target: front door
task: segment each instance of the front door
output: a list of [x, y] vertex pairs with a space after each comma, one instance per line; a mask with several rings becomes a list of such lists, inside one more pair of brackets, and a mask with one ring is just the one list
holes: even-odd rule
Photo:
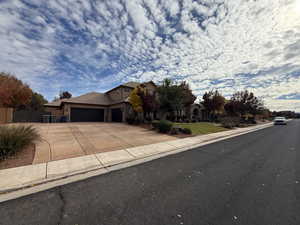
[[113, 122], [122, 122], [123, 120], [123, 114], [121, 108], [114, 108], [116, 109], [111, 109], [112, 121]]

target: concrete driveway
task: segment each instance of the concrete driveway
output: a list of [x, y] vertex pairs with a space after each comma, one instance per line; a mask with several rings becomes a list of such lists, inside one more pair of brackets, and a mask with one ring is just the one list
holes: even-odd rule
[[42, 137], [42, 141], [36, 144], [36, 150], [33, 164], [34, 164], [81, 156], [95, 153], [111, 151], [138, 146], [156, 143], [164, 141], [178, 139], [168, 135], [160, 134], [156, 132], [136, 126], [132, 126], [121, 123], [94, 123], [71, 123], [49, 124], [33, 124], [38, 130]]

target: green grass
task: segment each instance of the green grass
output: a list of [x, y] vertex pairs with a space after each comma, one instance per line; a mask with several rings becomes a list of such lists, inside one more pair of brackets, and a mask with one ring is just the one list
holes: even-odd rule
[[2, 125], [4, 126], [0, 126], [0, 160], [5, 158], [16, 153], [40, 138], [39, 134], [38, 133], [35, 129], [35, 128], [31, 126], [17, 125], [18, 126], [12, 125]]
[[178, 126], [183, 128], [187, 128], [191, 129], [193, 135], [206, 134], [219, 132], [229, 130], [223, 127], [215, 125], [217, 124], [206, 122], [199, 122], [197, 123], [174, 123], [174, 126]]

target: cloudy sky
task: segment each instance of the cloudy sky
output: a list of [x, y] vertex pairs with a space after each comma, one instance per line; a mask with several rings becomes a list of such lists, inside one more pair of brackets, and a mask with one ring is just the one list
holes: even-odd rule
[[276, 110], [285, 109], [300, 110], [300, 0], [106, 0], [0, 0], [0, 70], [12, 73], [26, 82], [36, 91], [40, 92], [50, 100], [61, 90], [68, 90], [76, 96], [91, 91], [105, 91], [121, 83], [128, 81], [146, 81], [151, 80], [158, 82], [165, 78], [188, 81], [195, 94], [201, 96], [205, 90], [217, 89], [227, 96], [238, 90], [247, 89], [255, 92], [258, 96], [263, 97], [267, 106]]

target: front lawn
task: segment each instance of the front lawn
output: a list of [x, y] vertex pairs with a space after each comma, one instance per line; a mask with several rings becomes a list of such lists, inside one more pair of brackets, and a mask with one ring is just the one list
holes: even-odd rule
[[197, 123], [174, 123], [174, 126], [177, 126], [183, 128], [189, 128], [192, 132], [193, 135], [206, 134], [218, 132], [229, 130], [225, 128], [217, 125], [213, 123], [205, 122], [199, 122]]

